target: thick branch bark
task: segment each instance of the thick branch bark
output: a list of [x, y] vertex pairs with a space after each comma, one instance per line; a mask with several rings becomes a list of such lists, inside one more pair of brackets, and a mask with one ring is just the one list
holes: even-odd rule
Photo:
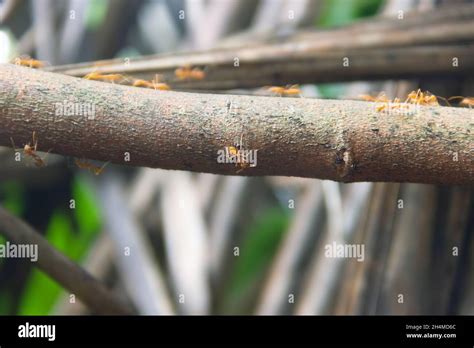
[[[0, 68], [0, 145], [8, 146], [12, 136], [17, 144], [25, 144], [31, 141], [32, 132], [37, 131], [39, 149], [64, 155], [94, 159], [127, 165], [154, 167], [236, 175], [236, 165], [217, 163], [218, 151], [235, 144], [242, 134], [246, 150], [258, 149], [257, 167], [241, 170], [240, 175], [277, 175], [311, 177], [348, 182], [359, 181], [385, 181], [454, 184], [472, 184], [474, 180], [474, 166], [472, 153], [474, 112], [466, 108], [423, 107], [415, 114], [403, 115], [395, 111], [391, 114], [377, 112], [374, 103], [296, 98], [261, 97], [163, 92], [85, 80], [4, 64]], [[55, 115], [57, 103], [95, 104], [96, 113], [93, 121], [83, 115], [65, 116]], [[126, 152], [130, 153], [130, 162], [126, 161]]]

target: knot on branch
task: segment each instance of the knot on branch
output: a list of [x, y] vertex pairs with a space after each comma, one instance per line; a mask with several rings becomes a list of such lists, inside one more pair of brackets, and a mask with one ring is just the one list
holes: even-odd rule
[[343, 179], [349, 176], [355, 168], [355, 165], [351, 149], [344, 147], [337, 151], [336, 156], [335, 163], [337, 166], [337, 173], [340, 178]]

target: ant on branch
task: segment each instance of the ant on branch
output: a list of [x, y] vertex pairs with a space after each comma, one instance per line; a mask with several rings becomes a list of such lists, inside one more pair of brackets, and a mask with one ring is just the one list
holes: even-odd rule
[[436, 106], [440, 106], [439, 101], [438, 103], [438, 98], [444, 100], [450, 107], [449, 101], [445, 98], [438, 96], [434, 95], [427, 91], [423, 92], [419, 88], [417, 91], [413, 91], [409, 93], [405, 102], [405, 103], [408, 102], [414, 104], [423, 105]]
[[30, 57], [25, 55], [15, 58], [13, 61], [14, 64], [17, 65], [36, 69], [44, 67], [47, 63], [39, 60], [33, 59]]
[[284, 87], [280, 86], [273, 86], [267, 87], [268, 91], [276, 95], [279, 95], [280, 97], [285, 96], [300, 96], [301, 98], [301, 91], [298, 85], [296, 84], [294, 85], [288, 85]]
[[395, 98], [393, 101], [387, 98], [384, 92], [379, 93], [378, 97], [374, 97], [370, 95], [360, 95], [360, 98], [366, 101], [380, 103], [384, 103], [377, 106], [377, 111], [381, 112], [387, 109], [401, 109], [403, 108], [408, 109], [410, 105], [438, 106], [440, 106], [438, 99], [443, 99], [450, 107], [449, 101], [445, 98], [434, 95], [427, 91], [423, 92], [419, 88], [417, 91], [413, 91], [409, 93], [405, 101], [402, 103], [399, 98]]
[[113, 83], [115, 83], [117, 80], [119, 84], [120, 83], [124, 81], [128, 81], [128, 79], [124, 76], [120, 74], [102, 74], [98, 72], [93, 72], [84, 76], [83, 78], [88, 80], [105, 81]]
[[186, 65], [182, 67], [175, 70], [175, 76], [180, 80], [203, 80], [206, 76], [205, 72], [197, 67], [193, 68], [189, 65]]
[[227, 147], [229, 154], [236, 159], [235, 166], [240, 168], [236, 172], [237, 174], [241, 172], [245, 169], [251, 167], [255, 167], [257, 162], [252, 163], [252, 156], [251, 151], [254, 151], [255, 161], [256, 161], [256, 152], [259, 150], [248, 150], [244, 149], [243, 140], [243, 132], [240, 137], [240, 142], [237, 141], [234, 145]]
[[472, 108], [474, 105], [474, 97], [452, 96], [454, 97], [447, 98], [449, 99], [447, 100], [457, 99], [461, 99], [461, 102], [460, 100], [459, 105], [464, 106], [468, 106], [466, 107]]
[[97, 176], [101, 174], [104, 170], [107, 164], [109, 164], [109, 162], [104, 163], [101, 167], [99, 167], [91, 163], [84, 160], [75, 159], [75, 164], [81, 169], [86, 169], [93, 173]]
[[[39, 167], [44, 167], [46, 164], [46, 159], [47, 155], [43, 158], [42, 158], [36, 153], [37, 151], [38, 141], [36, 137], [36, 133], [37, 132], [33, 131], [32, 136], [32, 143], [25, 144], [23, 149], [23, 153], [27, 156], [29, 156], [33, 159], [36, 166]], [[12, 137], [10, 137], [14, 151], [18, 150], [17, 149], [15, 145], [14, 141]], [[49, 149], [48, 154], [50, 150]]]
[[372, 97], [374, 96], [364, 94], [359, 96], [362, 99], [366, 101], [373, 102], [390, 102], [390, 101], [386, 96], [384, 92], [380, 92], [377, 97]]
[[140, 87], [149, 88], [157, 90], [166, 91], [171, 90], [170, 86], [167, 84], [162, 82], [161, 83], [158, 74], [154, 77], [156, 78], [151, 81], [140, 79], [135, 80], [132, 85], [135, 87]]

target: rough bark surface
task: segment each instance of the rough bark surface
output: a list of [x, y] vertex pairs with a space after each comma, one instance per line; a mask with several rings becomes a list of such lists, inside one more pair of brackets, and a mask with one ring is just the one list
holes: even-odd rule
[[[219, 174], [236, 174], [238, 168], [233, 164], [217, 163], [217, 151], [235, 144], [242, 134], [245, 149], [258, 150], [257, 167], [243, 169], [238, 175], [276, 175], [310, 177], [348, 182], [361, 181], [378, 181], [450, 184], [472, 184], [474, 180], [473, 141], [474, 110], [459, 108], [421, 106], [418, 113], [407, 115], [394, 111], [390, 114], [377, 111], [375, 104], [366, 102], [271, 97], [201, 94], [152, 90], [91, 81], [6, 64], [0, 67], [0, 145], [9, 146], [11, 136], [17, 145], [30, 142], [33, 130], [37, 134], [39, 150], [70, 156], [107, 161], [118, 164], [207, 172]], [[65, 116], [56, 115], [56, 104], [66, 102], [81, 105], [88, 103], [95, 105], [95, 119], [89, 119], [83, 115]], [[130, 153], [130, 161], [125, 161], [126, 153]]]

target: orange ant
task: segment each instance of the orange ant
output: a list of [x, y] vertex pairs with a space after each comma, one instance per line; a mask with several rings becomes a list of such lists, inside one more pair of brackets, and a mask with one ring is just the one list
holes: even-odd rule
[[15, 58], [13, 62], [14, 64], [31, 68], [35, 68], [36, 69], [41, 68], [45, 66], [45, 62], [33, 59], [27, 56], [22, 56]]
[[[44, 159], [39, 156], [36, 152], [37, 152], [38, 141], [36, 138], [36, 133], [37, 132], [33, 131], [32, 136], [32, 143], [25, 144], [23, 150], [24, 154], [33, 158], [34, 162], [37, 167], [44, 167], [46, 164], [46, 160], [45, 162], [46, 157], [46, 155]], [[10, 137], [14, 151], [17, 149], [14, 142], [12, 137]], [[48, 154], [50, 150], [49, 149]]]
[[448, 105], [450, 105], [448, 100], [445, 98], [434, 95], [427, 91], [423, 92], [419, 88], [417, 91], [413, 91], [409, 93], [405, 102], [406, 103], [408, 102], [414, 104], [422, 105], [435, 106], [439, 106], [438, 98], [441, 99], [445, 100]]
[[385, 97], [383, 101], [384, 104], [377, 106], [377, 111], [380, 112], [384, 111], [388, 106], [389, 108], [390, 109], [401, 109], [402, 105], [399, 98], [395, 98], [393, 101], [388, 99]]
[[448, 100], [457, 99], [461, 99], [461, 102], [460, 100], [459, 105], [464, 106], [466, 106], [470, 108], [474, 106], [474, 97], [467, 97], [459, 96], [456, 96], [448, 98]]
[[196, 67], [192, 69], [190, 65], [186, 65], [182, 67], [175, 70], [175, 76], [180, 80], [202, 80], [204, 79], [206, 75], [204, 71]]
[[272, 86], [268, 87], [268, 91], [277, 95], [282, 96], [293, 96], [297, 95], [301, 97], [301, 90], [300, 90], [298, 85], [294, 84], [296, 85], [287, 85], [286, 87], [276, 86]]
[[165, 83], [159, 83], [153, 82], [153, 87], [155, 90], [168, 91], [171, 89], [169, 85]]
[[236, 167], [240, 167], [239, 168], [236, 173], [238, 173], [237, 174], [241, 172], [245, 169], [254, 166], [256, 166], [251, 164], [247, 154], [244, 149], [243, 144], [243, 133], [242, 133], [240, 138], [240, 142], [234, 145], [235, 146], [230, 146], [229, 145], [228, 150], [231, 155], [236, 158]]
[[133, 84], [134, 87], [139, 87], [150, 88], [152, 89], [166, 91], [171, 89], [169, 85], [165, 83], [160, 83], [155, 81], [151, 81], [151, 82], [146, 80], [138, 79], [139, 80], [135, 80]]
[[136, 87], [153, 88], [154, 88], [153, 83], [149, 81], [140, 79], [138, 79], [133, 82], [133, 86]]
[[122, 82], [124, 80], [128, 80], [123, 75], [119, 74], [102, 74], [98, 72], [93, 72], [84, 76], [84, 79], [90, 80], [107, 81], [113, 83], [116, 81]]
[[100, 175], [102, 173], [106, 166], [109, 162], [103, 163], [105, 164], [100, 167], [96, 166], [93, 164], [86, 161], [82, 161], [77, 159], [75, 159], [75, 164], [81, 169], [86, 169], [90, 171], [96, 175]]
[[409, 108], [409, 104], [424, 105], [439, 106], [438, 98], [445, 100], [449, 106], [449, 102], [445, 98], [434, 95], [429, 92], [422, 92], [420, 88], [416, 91], [413, 91], [409, 93], [405, 102], [401, 103], [400, 98], [395, 98], [393, 101], [387, 98], [383, 92], [379, 93], [378, 97], [374, 97], [369, 95], [360, 95], [360, 99], [361, 98], [367, 101], [376, 102], [381, 102], [385, 104], [377, 106], [377, 111], [381, 112], [387, 109], [387, 107], [390, 109], [396, 109]]
[[400, 102], [400, 98], [396, 98], [392, 100], [387, 98], [384, 92], [380, 92], [377, 97], [374, 97], [370, 95], [360, 95], [360, 98], [365, 100], [366, 101], [378, 103], [383, 103], [382, 105], [378, 105], [376, 108], [377, 112], [381, 112], [387, 109], [387, 108], [391, 110], [396, 109], [400, 109], [407, 106]]
[[376, 97], [372, 97], [374, 96], [364, 94], [359, 96], [362, 99], [366, 101], [373, 102], [390, 102], [390, 101], [386, 96], [384, 92], [382, 92]]
[[397, 103], [397, 105], [390, 105], [391, 109], [399, 107], [398, 102], [399, 104], [399, 99], [397, 98], [393, 100], [393, 101], [387, 98], [384, 92], [380, 92], [376, 97], [369, 95], [365, 94], [358, 96], [362, 99], [369, 102], [373, 102], [378, 103], [382, 102], [383, 104], [376, 107], [377, 112], [381, 112], [385, 110], [389, 105], [391, 103]]

